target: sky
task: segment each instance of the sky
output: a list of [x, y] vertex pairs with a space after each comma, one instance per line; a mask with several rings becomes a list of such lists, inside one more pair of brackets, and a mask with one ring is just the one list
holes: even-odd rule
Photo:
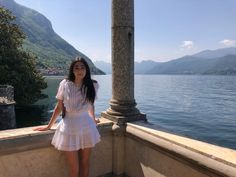
[[[135, 61], [139, 62], [143, 60], [152, 60], [158, 62], [163, 62], [178, 58], [187, 55], [191, 55], [204, 50], [213, 50], [226, 47], [236, 47], [236, 0], [134, 0], [135, 6]], [[111, 63], [111, 4], [112, 0], [15, 0], [16, 2], [39, 12], [45, 16], [51, 21], [54, 31], [78, 50], [86, 55], [93, 61], [103, 61]]]

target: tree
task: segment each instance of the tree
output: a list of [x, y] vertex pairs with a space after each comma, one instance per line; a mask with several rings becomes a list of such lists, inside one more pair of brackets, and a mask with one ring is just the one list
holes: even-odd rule
[[15, 17], [12, 15], [10, 11], [0, 6], [0, 84], [4, 84], [13, 85], [14, 89], [15, 100], [17, 105], [28, 105], [33, 103], [39, 99], [47, 97], [43, 94], [42, 94], [41, 90], [47, 88], [47, 83], [45, 82], [43, 77], [36, 68], [35, 61], [35, 57], [28, 53], [22, 50], [22, 44], [25, 36], [18, 26], [14, 21]]

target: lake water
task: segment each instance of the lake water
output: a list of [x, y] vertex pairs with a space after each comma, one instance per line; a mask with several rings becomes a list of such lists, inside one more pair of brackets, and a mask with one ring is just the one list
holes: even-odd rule
[[[157, 129], [203, 141], [214, 144], [231, 148], [236, 149], [236, 76], [215, 76], [203, 75], [199, 76], [185, 75], [135, 75], [135, 97], [139, 110], [147, 115], [148, 121], [156, 125]], [[48, 94], [48, 98], [37, 102], [34, 107], [17, 110], [17, 123], [18, 127], [42, 124], [46, 124], [56, 103], [55, 96], [58, 85], [63, 78], [63, 77], [53, 77], [47, 77], [48, 87], [44, 92]], [[100, 86], [98, 95], [98, 99], [95, 105], [96, 107], [96, 115], [99, 116], [101, 111], [106, 110], [109, 106], [109, 100], [111, 97], [111, 75], [97, 75], [92, 77], [99, 82]]]

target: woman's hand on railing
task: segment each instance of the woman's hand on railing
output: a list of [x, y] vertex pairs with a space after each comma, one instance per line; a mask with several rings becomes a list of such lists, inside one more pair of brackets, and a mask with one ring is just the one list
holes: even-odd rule
[[45, 131], [50, 130], [50, 127], [46, 126], [42, 126], [44, 127], [39, 127], [32, 129], [35, 131]]
[[100, 122], [99, 118], [95, 118], [95, 120], [94, 118], [95, 124], [101, 123]]

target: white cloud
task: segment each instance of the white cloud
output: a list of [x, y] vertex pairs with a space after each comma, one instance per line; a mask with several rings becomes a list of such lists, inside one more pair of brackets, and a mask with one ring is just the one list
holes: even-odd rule
[[183, 49], [188, 49], [186, 50], [192, 49], [194, 45], [193, 41], [183, 41], [181, 46], [179, 46]]
[[231, 46], [235, 46], [236, 45], [236, 41], [235, 40], [225, 39], [221, 41], [220, 42], [220, 43], [228, 47]]

